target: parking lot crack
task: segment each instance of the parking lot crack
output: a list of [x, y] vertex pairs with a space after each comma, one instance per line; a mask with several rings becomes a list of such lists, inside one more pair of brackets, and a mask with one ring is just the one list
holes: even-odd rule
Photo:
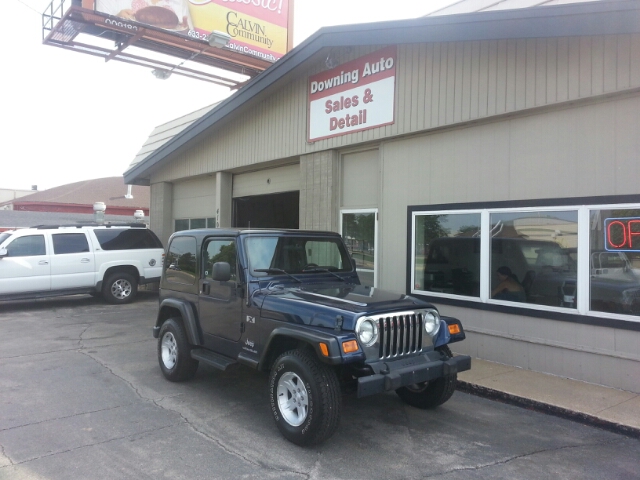
[[141, 400], [152, 403], [159, 408], [179, 415], [183, 423], [196, 434], [215, 444], [226, 453], [234, 456], [249, 464], [279, 473], [290, 473], [295, 475], [299, 475], [304, 478], [310, 478], [307, 473], [295, 471], [279, 469], [263, 462], [257, 461], [230, 448], [217, 438], [214, 437], [201, 430], [191, 423], [185, 415], [178, 411], [164, 406], [160, 403], [165, 397], [158, 399], [153, 399], [145, 396], [140, 391], [133, 383], [117, 373], [106, 363], [86, 352], [78, 350], [78, 352], [90, 358], [107, 370], [114, 376], [127, 384]]
[[518, 455], [514, 455], [503, 459], [472, 466], [464, 466], [452, 468], [448, 470], [430, 474], [420, 477], [424, 479], [438, 477], [451, 473], [469, 471], [475, 471], [496, 466], [509, 464], [514, 461], [529, 457], [531, 457], [549, 452], [556, 452], [573, 449], [578, 449], [588, 447], [600, 447], [605, 443], [611, 445], [622, 443], [622, 441], [612, 441], [606, 442], [589, 443], [577, 445], [568, 445], [557, 447], [540, 449]]
[[5, 453], [5, 449], [4, 445], [0, 444], [0, 461], [2, 461], [2, 459], [6, 459], [9, 463], [9, 465], [4, 465], [0, 466], [0, 470], [5, 467], [7, 467], [15, 465], [11, 458]]
[[[57, 456], [87, 448], [90, 448], [132, 438], [139, 437], [157, 432], [168, 428], [172, 428], [176, 426], [175, 424], [160, 427], [142, 432], [136, 432], [136, 433], [108, 439], [101, 441], [88, 444], [80, 445], [76, 447], [49, 453], [30, 458], [19, 462], [12, 462], [10, 466], [0, 467], [0, 471], [4, 468], [26, 464], [46, 458]], [[154, 477], [147, 476], [147, 478], [152, 478]]]
[[[0, 432], [4, 432], [27, 427], [43, 424], [54, 421], [63, 420], [79, 417], [86, 415], [98, 413], [115, 410], [121, 408], [128, 407], [134, 403], [128, 403], [122, 405], [114, 406], [102, 409], [81, 412], [70, 415], [58, 417], [50, 418], [30, 423], [17, 425], [8, 428], [0, 429]], [[2, 453], [1, 449], [0, 453]]]
[[285, 473], [298, 475], [305, 479], [311, 478], [310, 474], [303, 472], [287, 469], [276, 468], [263, 462], [254, 460], [249, 457], [231, 449], [219, 439], [212, 436], [201, 430], [191, 422], [181, 413], [175, 410], [165, 407], [154, 400], [153, 403], [160, 408], [178, 414], [181, 418], [185, 425], [195, 433], [208, 441], [213, 443], [226, 453], [236, 457], [249, 464], [266, 470], [270, 470], [277, 473]]

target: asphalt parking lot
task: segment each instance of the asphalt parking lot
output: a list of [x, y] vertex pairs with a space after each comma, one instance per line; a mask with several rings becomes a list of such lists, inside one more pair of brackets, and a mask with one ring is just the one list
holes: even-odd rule
[[248, 479], [401, 479], [536, 478], [627, 479], [640, 478], [640, 444], [638, 440], [566, 420], [458, 392], [444, 406], [429, 412], [407, 406], [393, 393], [359, 399], [345, 395], [342, 422], [336, 434], [325, 444], [311, 448], [299, 448], [280, 437], [267, 405], [267, 376], [242, 367], [223, 372], [202, 365], [193, 381], [177, 384], [163, 379], [156, 360], [156, 342], [151, 333], [157, 307], [157, 294], [142, 291], [138, 300], [130, 305], [112, 306], [86, 295], [31, 302], [0, 302], [0, 479], [159, 479], [239, 478]]

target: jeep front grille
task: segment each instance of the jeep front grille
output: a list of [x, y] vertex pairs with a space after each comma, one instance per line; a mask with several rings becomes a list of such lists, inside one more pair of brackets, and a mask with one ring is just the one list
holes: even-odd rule
[[379, 355], [380, 359], [393, 358], [422, 351], [423, 343], [423, 317], [421, 313], [413, 312], [403, 312], [396, 314], [382, 315], [374, 317], [378, 321], [379, 333]]

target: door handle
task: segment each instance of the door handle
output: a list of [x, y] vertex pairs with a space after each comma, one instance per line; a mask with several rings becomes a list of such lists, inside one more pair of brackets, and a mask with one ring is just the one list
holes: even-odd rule
[[202, 285], [202, 294], [209, 295], [210, 293], [210, 284], [207, 282], [203, 282]]
[[48, 265], [49, 262], [45, 260], [42, 260], [38, 262], [38, 265]]
[[81, 261], [81, 263], [90, 263], [90, 259], [88, 258], [82, 258]]

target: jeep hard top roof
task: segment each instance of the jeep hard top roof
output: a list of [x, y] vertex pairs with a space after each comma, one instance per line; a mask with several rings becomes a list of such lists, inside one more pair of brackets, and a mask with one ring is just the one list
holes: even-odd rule
[[174, 233], [172, 236], [184, 236], [182, 235], [195, 236], [222, 235], [229, 236], [252, 235], [275, 235], [298, 236], [321, 236], [340, 237], [339, 233], [329, 231], [303, 230], [294, 229], [254, 228], [249, 229], [245, 228], [203, 228], [201, 229], [182, 230]]

